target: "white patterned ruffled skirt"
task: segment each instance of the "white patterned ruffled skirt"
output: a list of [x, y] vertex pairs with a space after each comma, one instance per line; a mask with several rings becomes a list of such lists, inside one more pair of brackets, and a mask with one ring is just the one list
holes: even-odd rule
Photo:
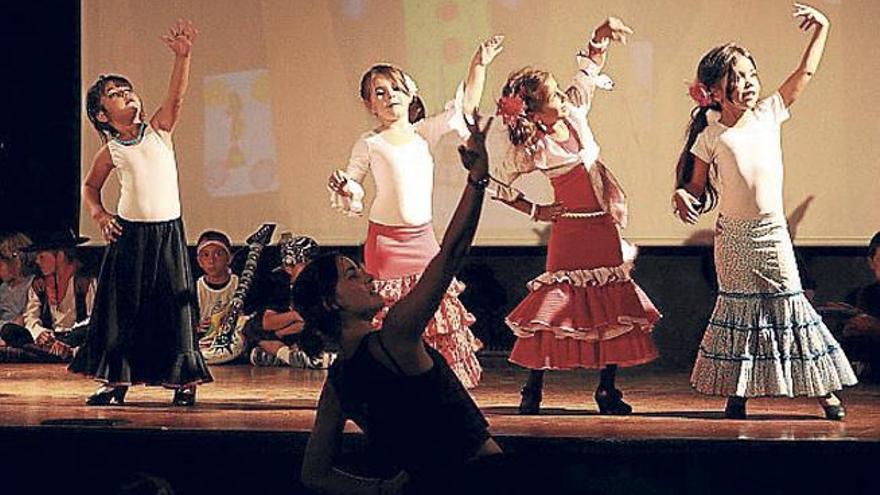
[[800, 396], [821, 397], [858, 382], [843, 351], [803, 292], [785, 219], [781, 214], [764, 216], [754, 219], [736, 219], [718, 216], [715, 235], [715, 262], [719, 286], [719, 294], [700, 346], [690, 382], [698, 392], [714, 395], [745, 397], [774, 396]]

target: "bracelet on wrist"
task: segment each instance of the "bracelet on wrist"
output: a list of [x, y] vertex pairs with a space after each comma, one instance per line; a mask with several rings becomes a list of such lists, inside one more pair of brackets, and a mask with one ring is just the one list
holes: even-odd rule
[[537, 216], [537, 203], [533, 202], [532, 201], [530, 210], [529, 217], [532, 221], [537, 221], [536, 214]]
[[471, 186], [480, 191], [485, 190], [489, 183], [489, 178], [488, 176], [478, 179], [473, 179], [469, 173], [467, 179], [467, 183]]
[[590, 37], [589, 44], [590, 48], [598, 52], [606, 52], [610, 44], [610, 38], [606, 37], [599, 41], [596, 41], [596, 34], [594, 30]]

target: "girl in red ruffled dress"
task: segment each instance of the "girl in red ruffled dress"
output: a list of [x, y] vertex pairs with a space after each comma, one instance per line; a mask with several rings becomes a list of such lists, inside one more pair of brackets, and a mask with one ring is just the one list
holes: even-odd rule
[[[503, 89], [497, 108], [504, 121], [512, 145], [500, 169], [492, 172], [499, 184], [494, 197], [540, 222], [552, 222], [547, 252], [546, 271], [528, 283], [529, 294], [505, 319], [517, 338], [509, 361], [532, 370], [522, 391], [520, 414], [538, 414], [541, 403], [544, 371], [580, 368], [601, 369], [600, 382], [594, 396], [601, 414], [628, 414], [633, 410], [622, 398], [623, 394], [615, 387], [616, 368], [646, 363], [658, 356], [650, 332], [661, 315], [631, 277], [636, 249], [622, 240], [618, 231], [626, 225], [625, 197], [612, 174], [599, 159], [599, 148], [586, 121], [595, 88], [611, 89], [612, 81], [601, 72], [610, 40], [624, 42], [632, 30], [613, 16], [597, 27], [587, 47], [576, 55], [579, 69], [567, 94], [561, 91], [551, 73], [527, 67], [512, 74]], [[554, 204], [544, 205], [533, 203], [509, 185], [519, 176], [537, 170], [548, 176], [554, 191]]]

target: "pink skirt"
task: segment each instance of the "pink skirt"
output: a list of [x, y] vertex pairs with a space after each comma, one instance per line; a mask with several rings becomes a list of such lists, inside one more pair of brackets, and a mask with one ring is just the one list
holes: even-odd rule
[[[415, 226], [388, 226], [370, 222], [364, 249], [366, 270], [377, 278], [373, 280], [378, 292], [385, 301], [386, 307], [377, 317], [374, 323], [378, 326], [389, 308], [412, 290], [429, 262], [440, 250], [431, 223]], [[449, 365], [465, 387], [472, 388], [478, 384], [482, 370], [475, 353], [482, 348], [482, 343], [474, 336], [469, 327], [475, 322], [475, 318], [458, 299], [465, 285], [454, 278], [432, 319], [428, 324], [423, 335], [425, 342], [443, 355]]]
[[528, 283], [530, 293], [505, 319], [517, 338], [509, 359], [513, 363], [532, 369], [601, 368], [609, 364], [632, 366], [652, 361], [658, 355], [650, 333], [660, 314], [648, 297], [630, 278], [635, 254], [625, 260], [623, 254], [624, 244], [612, 219], [607, 214], [595, 217], [578, 219], [561, 219], [553, 224], [548, 249], [546, 271]]

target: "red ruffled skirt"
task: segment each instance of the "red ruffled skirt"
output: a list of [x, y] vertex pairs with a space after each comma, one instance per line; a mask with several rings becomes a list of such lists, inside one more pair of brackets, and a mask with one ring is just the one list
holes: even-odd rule
[[[598, 213], [586, 218], [561, 218], [552, 224], [548, 248], [546, 271], [528, 283], [529, 293], [507, 317], [506, 322], [518, 338], [508, 359], [513, 363], [532, 369], [601, 368], [612, 363], [624, 367], [646, 363], [658, 357], [650, 332], [661, 315], [648, 297], [630, 278], [636, 250], [621, 239], [617, 226], [608, 214]], [[584, 167], [578, 167], [553, 184], [560, 201], [560, 188], [588, 191], [574, 207], [583, 208], [595, 200]], [[571, 208], [573, 201], [562, 201]]]
[[[366, 270], [375, 277], [374, 284], [387, 305], [373, 323], [380, 325], [389, 308], [412, 290], [428, 263], [440, 251], [431, 223], [418, 226], [388, 226], [370, 222], [364, 252]], [[428, 324], [423, 335], [424, 341], [443, 355], [449, 365], [465, 387], [470, 388], [477, 386], [481, 376], [482, 369], [474, 353], [482, 348], [482, 343], [474, 336], [469, 327], [475, 322], [475, 318], [464, 306], [458, 298], [465, 286], [454, 278], [432, 319]]]

